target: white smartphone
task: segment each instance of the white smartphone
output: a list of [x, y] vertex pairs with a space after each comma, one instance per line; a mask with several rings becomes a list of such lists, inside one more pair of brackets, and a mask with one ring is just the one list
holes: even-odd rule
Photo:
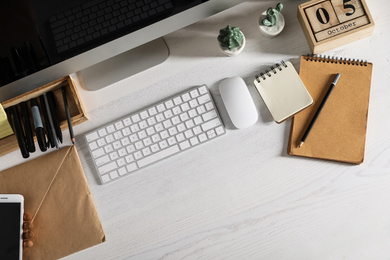
[[18, 260], [22, 259], [23, 241], [22, 237], [23, 227], [24, 199], [22, 195], [16, 194], [0, 194], [0, 259], [13, 259]]

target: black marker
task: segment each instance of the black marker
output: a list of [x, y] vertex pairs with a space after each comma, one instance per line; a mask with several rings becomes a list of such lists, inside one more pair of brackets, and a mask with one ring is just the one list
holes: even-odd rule
[[26, 145], [29, 152], [32, 153], [36, 151], [33, 137], [33, 133], [32, 128], [30, 122], [30, 118], [26, 102], [22, 102], [21, 104], [20, 102], [21, 114], [21, 119], [23, 126], [26, 139]]
[[9, 108], [10, 114], [11, 124], [16, 135], [18, 144], [23, 158], [27, 158], [29, 157], [29, 153], [26, 146], [23, 132], [18, 113], [16, 106], [13, 106]]
[[48, 143], [47, 147], [50, 148], [48, 147], [54, 148], [55, 146], [54, 137], [53, 137], [51, 129], [52, 127], [50, 123], [48, 112], [46, 108], [44, 96], [43, 95], [39, 97], [40, 101], [41, 108], [44, 120], [44, 125], [45, 125], [44, 129], [46, 129], [47, 139], [48, 137]]
[[30, 102], [31, 106], [31, 110], [35, 128], [37, 140], [41, 151], [46, 151], [47, 149], [45, 134], [45, 130], [44, 130], [38, 105], [37, 104], [35, 100], [36, 99], [31, 99]]
[[56, 131], [53, 122], [52, 114], [54, 114], [51, 111], [48, 98], [47, 93], [44, 93], [43, 95], [47, 112], [49, 121], [51, 126], [51, 128], [47, 130], [50, 131], [51, 131], [53, 138], [54, 143], [57, 149], [60, 149], [60, 144], [59, 146], [58, 140], [56, 135]]
[[49, 107], [48, 112], [50, 113], [57, 138], [62, 144], [62, 133], [56, 111], [56, 104], [54, 94], [54, 93], [50, 91], [46, 93], [46, 96], [48, 101]]

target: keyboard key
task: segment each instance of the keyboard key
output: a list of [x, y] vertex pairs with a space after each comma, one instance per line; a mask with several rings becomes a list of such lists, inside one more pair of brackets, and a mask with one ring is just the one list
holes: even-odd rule
[[119, 130], [123, 128], [124, 126], [123, 122], [122, 121], [118, 121], [120, 122], [115, 123], [115, 126], [117, 130]]
[[167, 100], [169, 101], [165, 102], [165, 105], [167, 109], [169, 109], [173, 107], [174, 105], [173, 101], [171, 100]]
[[152, 125], [156, 124], [157, 121], [156, 120], [154, 117], [151, 117], [147, 119], [148, 125], [150, 126], [154, 126]]
[[134, 145], [130, 145], [126, 147], [127, 152], [130, 154], [136, 151], [136, 150]]
[[127, 174], [126, 168], [124, 167], [120, 168], [118, 171], [119, 175], [122, 175], [120, 176]]
[[107, 132], [105, 128], [101, 129], [98, 131], [100, 137], [103, 137], [107, 135]]
[[148, 157], [142, 159], [138, 161], [138, 163], [139, 167], [143, 167], [150, 164], [167, 157], [176, 153], [180, 151], [179, 147], [176, 145], [164, 150], [163, 150]]
[[106, 127], [108, 133], [112, 133], [116, 131], [115, 127], [113, 126], [115, 125], [110, 125]]
[[133, 118], [131, 118], [134, 123], [136, 123], [140, 121], [141, 120], [138, 114], [136, 114], [131, 117]]
[[156, 105], [158, 106], [156, 107], [158, 112], [162, 112], [166, 109], [165, 108], [164, 104], [158, 104], [160, 105]]
[[207, 134], [208, 138], [214, 138], [216, 135], [215, 131], [213, 129], [208, 131], [207, 130]]
[[113, 171], [109, 173], [111, 174], [110, 175], [111, 179], [114, 179], [119, 177], [117, 171]]
[[205, 121], [209, 121], [209, 120], [214, 118], [217, 117], [217, 112], [216, 114], [215, 110], [211, 110], [213, 111], [210, 111], [202, 115], [203, 120]]
[[208, 139], [205, 133], [203, 133], [198, 136], [201, 143], [202, 142], [203, 142], [207, 140]]
[[92, 152], [92, 157], [95, 158], [99, 158], [99, 157], [104, 155], [105, 154], [105, 150], [104, 152], [103, 148], [101, 148]]
[[186, 93], [182, 95], [182, 98], [184, 102], [186, 102], [190, 100], [191, 99], [189, 93]]
[[89, 146], [90, 150], [94, 150], [98, 148], [98, 146], [96, 142], [94, 141], [90, 143], [89, 142]]
[[210, 101], [210, 99], [209, 95], [205, 94], [207, 95], [200, 96], [198, 99], [199, 104], [203, 104]]
[[135, 160], [139, 160], [139, 159], [143, 158], [143, 155], [141, 151], [138, 151], [133, 154], [135, 159]]
[[220, 126], [215, 129], [215, 130], [217, 134], [217, 135], [221, 135], [225, 133], [225, 131], [223, 127], [221, 126]]
[[117, 152], [114, 152], [110, 153], [110, 159], [113, 161], [118, 159], [119, 157], [118, 153]]
[[98, 168], [99, 172], [101, 175], [109, 172], [117, 168], [117, 166], [116, 162], [111, 162], [103, 166]]
[[208, 111], [215, 108], [214, 107], [214, 106], [212, 102], [207, 102], [209, 103], [205, 104], [206, 110]]
[[199, 143], [198, 138], [196, 137], [194, 137], [190, 139], [190, 144], [193, 146]]
[[111, 134], [107, 136], [106, 135], [105, 139], [107, 143], [111, 143], [111, 142], [115, 141], [115, 139], [113, 135]]
[[106, 153], [110, 153], [114, 151], [114, 149], [112, 145], [110, 144], [108, 144], [108, 145], [104, 147], [105, 154]]
[[196, 89], [192, 91], [191, 90], [190, 94], [192, 98], [195, 98], [199, 96], [199, 93], [197, 89]]
[[131, 121], [130, 117], [128, 117], [124, 119], [123, 122], [125, 126], [127, 126], [131, 125], [132, 121]]
[[134, 162], [134, 159], [132, 155], [129, 155], [125, 157], [126, 162], [129, 163]]
[[117, 160], [118, 167], [124, 166], [126, 163], [125, 159], [123, 158], [121, 158]]
[[131, 134], [131, 132], [130, 128], [127, 127], [123, 129], [122, 132], [123, 136], [127, 136]]
[[99, 147], [101, 147], [107, 144], [106, 143], [106, 142], [104, 138], [100, 138], [102, 139], [97, 140], [97, 143]]
[[99, 158], [95, 161], [97, 166], [101, 166], [111, 161], [110, 160], [110, 159], [108, 155], [105, 155]]
[[184, 141], [181, 143], [180, 142], [180, 146], [181, 150], [184, 150], [190, 147], [190, 145], [189, 141], [186, 140]]
[[148, 110], [150, 115], [152, 116], [157, 114], [157, 109], [154, 107], [153, 107]]
[[175, 105], [180, 105], [182, 102], [182, 100], [180, 96], [175, 98], [174, 97], [173, 101]]
[[203, 124], [202, 124], [201, 128], [202, 126], [203, 131], [205, 131], [205, 132], [220, 125], [221, 125], [220, 119], [216, 118], [214, 119]]
[[99, 136], [97, 132], [92, 132], [94, 133], [91, 133], [86, 136], [87, 142], [90, 142], [95, 140], [99, 138]]
[[109, 182], [111, 180], [108, 174], [104, 175], [101, 177], [102, 182], [105, 183]]
[[148, 118], [148, 114], [147, 111], [142, 111], [140, 114], [141, 119], [145, 119]]
[[128, 173], [135, 171], [137, 169], [137, 165], [134, 163], [128, 165], [127, 164], [126, 169]]
[[114, 135], [115, 140], [121, 139], [123, 137], [122, 132], [118, 131], [119, 132], [115, 132]]

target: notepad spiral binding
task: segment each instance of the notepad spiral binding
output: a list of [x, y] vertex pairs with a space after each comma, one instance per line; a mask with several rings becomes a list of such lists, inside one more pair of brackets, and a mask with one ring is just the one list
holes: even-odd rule
[[260, 74], [255, 76], [258, 83], [260, 83], [260, 78], [263, 78], [261, 79], [266, 80], [267, 77], [266, 76], [270, 77], [272, 76], [271, 71], [273, 74], [277, 74], [277, 70], [282, 71], [283, 69], [288, 67], [286, 63], [282, 60], [280, 63], [282, 64], [277, 63], [273, 66], [270, 67], [270, 70], [265, 70], [265, 71], [260, 73]]
[[320, 55], [309, 54], [305, 56], [306, 61], [322, 62], [331, 63], [335, 63], [349, 65], [363, 66], [367, 66], [367, 60], [358, 60], [347, 58], [341, 58], [333, 56]]

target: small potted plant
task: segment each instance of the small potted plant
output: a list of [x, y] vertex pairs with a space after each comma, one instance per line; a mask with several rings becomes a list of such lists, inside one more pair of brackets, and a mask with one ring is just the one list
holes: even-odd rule
[[266, 10], [268, 11], [263, 12], [259, 20], [259, 27], [261, 32], [267, 37], [272, 38], [278, 35], [283, 29], [285, 25], [284, 17], [281, 13], [281, 12], [283, 8], [283, 4], [282, 3], [278, 3], [276, 7], [276, 8], [271, 7]]
[[235, 27], [228, 25], [224, 28], [220, 30], [220, 34], [217, 38], [222, 51], [224, 53], [229, 56], [237, 55], [238, 54], [244, 49], [245, 45], [245, 37], [243, 33], [239, 30], [239, 27]]

